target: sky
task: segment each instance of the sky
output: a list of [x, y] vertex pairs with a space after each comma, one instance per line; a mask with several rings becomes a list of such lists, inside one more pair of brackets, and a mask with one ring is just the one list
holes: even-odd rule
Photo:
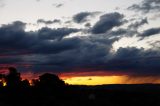
[[6, 73], [8, 67], [16, 67], [21, 72], [23, 79], [27, 78], [28, 79], [38, 78], [39, 75], [45, 73], [53, 73], [58, 75], [67, 83], [72, 84], [89, 85], [112, 84], [128, 84], [151, 83], [160, 83], [160, 21], [159, 23], [160, 15], [160, 0], [0, 0], [0, 73]]

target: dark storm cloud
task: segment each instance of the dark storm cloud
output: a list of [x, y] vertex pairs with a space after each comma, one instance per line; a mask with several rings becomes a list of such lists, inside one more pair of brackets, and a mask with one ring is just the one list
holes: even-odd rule
[[[0, 47], [1, 49], [0, 53], [1, 59], [6, 59], [5, 64], [10, 64], [14, 62], [9, 62], [9, 60], [13, 57], [17, 59], [14, 63], [20, 62], [24, 64], [33, 64], [33, 66], [34, 70], [33, 71], [39, 69], [39, 68], [36, 69], [36, 67], [46, 67], [45, 68], [45, 70], [70, 70], [74, 67], [85, 67], [94, 65], [102, 63], [107, 57], [105, 56], [109, 54], [109, 52], [112, 47], [112, 43], [118, 39], [108, 39], [102, 36], [102, 37], [91, 36], [87, 37], [80, 37], [66, 38], [62, 38], [64, 37], [71, 33], [73, 33], [79, 31], [78, 29], [64, 28], [54, 29], [46, 28], [42, 28], [37, 31], [26, 32], [24, 31], [25, 27], [25, 23], [24, 23], [17, 21], [12, 24], [4, 25], [0, 28]], [[44, 68], [40, 69], [43, 70]], [[58, 39], [61, 38], [61, 40]]]
[[44, 40], [40, 41], [37, 45], [34, 46], [36, 47], [31, 48], [32, 52], [38, 54], [45, 54], [43, 55], [52, 54], [60, 53], [62, 52], [75, 49], [78, 45], [79, 43], [79, 39], [63, 39], [65, 40], [57, 41], [52, 41]]
[[[77, 37], [65, 38], [68, 34], [73, 33], [79, 31], [79, 29], [63, 28], [56, 29], [46, 28], [42, 28], [37, 31], [32, 31], [28, 32], [24, 31], [26, 24], [22, 22], [18, 21], [11, 24], [0, 26], [0, 64], [28, 64], [31, 66], [28, 68], [22, 67], [18, 67], [19, 69], [24, 70], [31, 70], [34, 72], [54, 72], [59, 73], [72, 71], [76, 72], [82, 70], [76, 70], [80, 68], [83, 69], [90, 69], [90, 71], [98, 71], [102, 70], [107, 72], [130, 73], [135, 75], [144, 74], [142, 75], [153, 74], [160, 74], [159, 69], [160, 71], [160, 50], [146, 50], [142, 48], [138, 49], [139, 48], [119, 48], [117, 52], [113, 53], [112, 50], [112, 44], [120, 38], [108, 38], [107, 33], [103, 34], [99, 34], [99, 36], [95, 35], [94, 34], [82, 37]], [[125, 30], [120, 29], [115, 35], [119, 33], [126, 33]]]
[[138, 11], [142, 11], [144, 13], [148, 13], [154, 11], [152, 12], [156, 11], [154, 12], [159, 12], [160, 10], [160, 0], [144, 0], [139, 4], [134, 4], [131, 6], [127, 8], [130, 10], [134, 10], [138, 12]]
[[160, 67], [160, 63], [157, 61], [160, 61], [160, 51], [152, 50], [145, 50], [142, 48], [138, 49], [138, 48], [133, 47], [131, 48], [119, 48], [117, 52], [114, 54], [113, 58], [109, 61], [108, 62], [106, 68], [113, 70], [118, 70], [116, 71], [124, 70], [121, 72], [128, 72], [134, 75], [156, 75], [156, 74], [160, 75], [160, 71], [159, 73]]
[[[105, 63], [109, 57], [109, 52], [112, 47], [112, 43], [118, 39], [109, 39], [94, 37], [89, 37], [79, 38], [75, 37], [77, 38], [70, 38], [65, 40], [69, 40], [70, 44], [69, 46], [73, 48], [71, 48], [67, 50], [65, 50], [66, 46], [65, 48], [64, 39], [62, 42], [64, 45], [62, 46], [63, 48], [63, 52], [61, 52], [54, 54], [49, 54], [45, 56], [45, 63], [44, 60], [40, 60], [38, 59], [39, 64], [43, 64], [41, 66], [37, 66], [42, 68], [38, 69], [43, 71], [44, 68], [41, 67], [49, 68], [46, 70], [53, 70], [57, 71], [58, 70], [61, 72], [76, 71], [77, 68], [86, 68], [91, 67], [93, 68]], [[46, 65], [48, 65], [51, 67], [46, 67]], [[35, 70], [37, 70], [36, 67], [35, 65]], [[38, 58], [42, 57], [40, 56], [41, 57], [36, 57]]]
[[50, 20], [39, 19], [38, 18], [37, 23], [43, 23], [47, 25], [57, 23], [61, 23], [61, 20], [58, 19]]
[[151, 28], [149, 29], [148, 29], [144, 31], [140, 34], [139, 35], [139, 36], [144, 37], [148, 37], [153, 35], [160, 34], [160, 28]]
[[0, 29], [0, 35], [1, 33], [0, 40], [0, 46], [1, 48], [5, 48], [6, 46], [6, 48], [10, 46], [13, 47], [17, 47], [15, 48], [19, 49], [23, 48], [27, 46], [29, 42], [32, 42], [30, 41], [26, 42], [26, 44], [21, 46], [21, 42], [22, 42], [29, 39], [30, 38], [29, 34], [28, 36], [24, 35], [26, 34], [24, 30], [25, 28], [25, 23], [19, 22], [21, 21], [17, 21], [12, 24], [4, 25], [2, 25], [2, 27]]
[[[43, 53], [48, 52], [52, 50], [53, 52], [58, 52], [58, 50], [61, 50], [58, 44], [56, 44], [60, 42], [57, 41], [59, 41], [64, 37], [72, 33], [80, 31], [78, 30], [80, 29], [64, 28], [56, 28], [58, 29], [45, 28], [45, 27], [38, 30], [39, 31], [31, 32], [26, 32], [24, 31], [25, 27], [25, 23], [24, 23], [17, 21], [12, 24], [4, 25], [0, 28], [0, 35], [1, 33], [0, 40], [0, 47], [6, 50], [7, 49], [13, 49], [13, 53], [15, 49], [15, 51], [22, 50], [26, 50], [26, 52], [31, 52], [31, 53], [35, 51], [39, 51], [39, 53]], [[58, 48], [57, 51], [56, 51], [56, 47]], [[64, 45], [64, 47], [66, 46], [68, 45]], [[54, 50], [51, 49], [55, 48], [54, 49]], [[56, 41], [57, 43], [55, 43]], [[12, 53], [11, 51], [10, 53]], [[63, 49], [63, 46], [62, 47]]]
[[104, 33], [110, 30], [115, 27], [117, 27], [123, 24], [125, 21], [123, 20], [124, 16], [125, 15], [116, 12], [114, 13], [108, 13], [106, 14], [101, 16], [98, 22], [96, 22], [91, 31], [93, 32], [91, 33], [98, 34]]
[[88, 16], [93, 16], [99, 13], [100, 12], [81, 12], [73, 16], [73, 21], [77, 23], [83, 23], [87, 21], [88, 19], [87, 20]]

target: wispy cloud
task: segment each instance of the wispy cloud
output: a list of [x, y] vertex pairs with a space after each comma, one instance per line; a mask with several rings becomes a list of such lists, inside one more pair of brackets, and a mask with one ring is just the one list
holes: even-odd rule
[[0, 0], [0, 8], [3, 8], [6, 4], [5, 5], [4, 0]]
[[63, 6], [65, 4], [63, 3], [55, 3], [51, 5], [57, 8], [59, 8]]

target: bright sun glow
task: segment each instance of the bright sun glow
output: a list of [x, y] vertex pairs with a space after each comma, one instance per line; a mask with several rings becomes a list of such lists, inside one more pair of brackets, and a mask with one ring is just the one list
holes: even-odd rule
[[71, 84], [75, 85], [73, 84], [80, 85], [95, 85], [110, 84], [121, 84], [122, 82], [123, 77], [115, 76], [102, 76], [104, 77], [100, 76], [87, 76], [83, 77], [75, 77], [64, 79], [66, 83]]
[[152, 83], [160, 83], [160, 78], [158, 77], [152, 77], [154, 76], [148, 77], [139, 77], [123, 76], [81, 76], [83, 77], [77, 76], [78, 77], [74, 76], [76, 77], [62, 78], [66, 83], [73, 85], [96, 85], [111, 84], [137, 84]]

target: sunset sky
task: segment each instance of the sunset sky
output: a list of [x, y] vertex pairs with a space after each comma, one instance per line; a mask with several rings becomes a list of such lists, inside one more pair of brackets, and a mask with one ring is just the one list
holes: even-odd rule
[[5, 74], [8, 67], [16, 67], [22, 75], [23, 79], [27, 78], [28, 79], [38, 78], [39, 75], [47, 72], [57, 74], [67, 83], [71, 84], [90, 85], [113, 84], [160, 83], [160, 8], [160, 0], [0, 0], [0, 73]]

